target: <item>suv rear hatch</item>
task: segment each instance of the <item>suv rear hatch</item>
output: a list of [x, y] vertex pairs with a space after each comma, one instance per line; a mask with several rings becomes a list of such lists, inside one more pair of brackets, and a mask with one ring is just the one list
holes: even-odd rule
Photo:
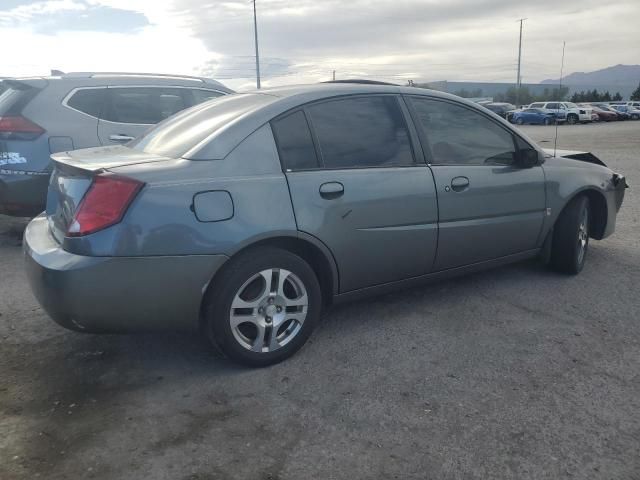
[[[47, 81], [43, 79], [28, 79], [23, 80], [2, 80], [2, 84], [6, 89], [0, 95], [0, 170], [14, 171], [40, 171], [44, 169], [41, 163], [36, 166], [29, 164], [36, 154], [40, 158], [37, 140], [45, 133], [44, 128], [24, 116], [22, 112], [29, 102], [47, 85]], [[45, 168], [48, 161], [48, 143], [45, 152]]]
[[[99, 181], [102, 189], [107, 180], [113, 182], [113, 185], [129, 183], [134, 184], [136, 180], [115, 175], [109, 170], [116, 167], [169, 160], [169, 158], [157, 155], [134, 150], [124, 146], [90, 148], [51, 155], [54, 167], [48, 191], [46, 211], [51, 231], [58, 242], [62, 243], [65, 236], [78, 236], [77, 225], [72, 225], [77, 219], [78, 210], [87, 194], [91, 189], [95, 189]], [[107, 191], [106, 201], [113, 200]]]

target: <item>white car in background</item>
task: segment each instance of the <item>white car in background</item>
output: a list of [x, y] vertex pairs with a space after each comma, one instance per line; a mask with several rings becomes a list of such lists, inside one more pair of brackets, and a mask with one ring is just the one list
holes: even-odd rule
[[528, 106], [531, 108], [536, 108], [544, 110], [548, 113], [554, 113], [556, 116], [556, 121], [559, 123], [567, 122], [569, 124], [586, 123], [592, 121], [592, 109], [587, 107], [580, 107], [574, 103], [570, 102], [535, 102]]

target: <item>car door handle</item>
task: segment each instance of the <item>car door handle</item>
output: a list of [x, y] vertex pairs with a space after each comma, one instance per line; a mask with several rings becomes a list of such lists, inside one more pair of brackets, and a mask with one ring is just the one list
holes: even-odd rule
[[470, 183], [468, 178], [463, 176], [459, 176], [452, 179], [451, 183], [451, 187], [454, 191], [458, 192], [466, 190], [469, 186], [469, 182]]
[[114, 134], [109, 136], [110, 141], [123, 142], [127, 142], [135, 139], [134, 138], [134, 137], [123, 134]]
[[344, 186], [339, 182], [328, 182], [321, 185], [319, 189], [319, 192], [322, 197], [326, 199], [334, 199], [339, 197], [344, 194]]

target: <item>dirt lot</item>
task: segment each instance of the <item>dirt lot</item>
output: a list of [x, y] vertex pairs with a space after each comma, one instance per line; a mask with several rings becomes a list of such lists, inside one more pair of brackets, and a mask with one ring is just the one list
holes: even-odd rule
[[[640, 122], [559, 127], [559, 147], [590, 149], [627, 177], [630, 185], [614, 237], [592, 244], [585, 270], [574, 279], [550, 273], [533, 261], [398, 294], [338, 307], [329, 313], [309, 344], [293, 359], [265, 370], [242, 369], [212, 356], [198, 336], [181, 335], [96, 336], [67, 332], [48, 319], [30, 294], [23, 271], [19, 238], [24, 222], [0, 217], [0, 479], [263, 479], [342, 478], [497, 479], [640, 479], [640, 180]], [[522, 127], [537, 141], [553, 141], [554, 127]]]

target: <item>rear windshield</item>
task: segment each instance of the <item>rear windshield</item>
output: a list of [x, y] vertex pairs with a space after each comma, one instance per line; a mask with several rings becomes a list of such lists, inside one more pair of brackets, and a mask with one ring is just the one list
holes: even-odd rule
[[273, 101], [273, 96], [258, 94], [234, 94], [220, 97], [206, 102], [178, 113], [157, 125], [142, 136], [127, 145], [131, 148], [149, 153], [175, 158], [182, 157], [190, 150], [229, 123], [260, 106]]
[[11, 86], [7, 87], [5, 83], [5, 90], [0, 95], [0, 116], [19, 113], [19, 108], [22, 107], [30, 89], [21, 89]]

